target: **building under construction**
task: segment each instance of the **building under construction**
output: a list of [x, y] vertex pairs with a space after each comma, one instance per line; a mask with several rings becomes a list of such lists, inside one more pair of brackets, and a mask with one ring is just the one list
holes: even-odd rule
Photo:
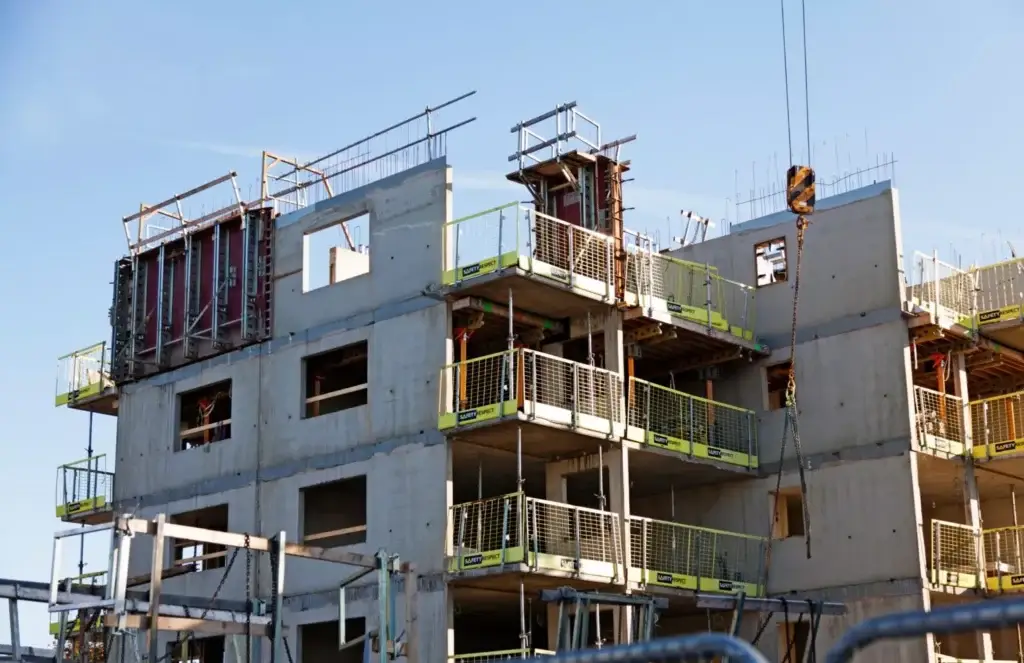
[[[109, 655], [206, 663], [251, 659], [310, 663], [327, 658], [478, 663], [709, 630], [738, 633], [774, 660], [802, 661], [813, 643], [822, 652], [850, 626], [873, 615], [995, 596], [1024, 589], [1024, 547], [1017, 518], [1014, 486], [1024, 485], [1024, 275], [1017, 261], [962, 270], [903, 248], [897, 192], [888, 180], [816, 202], [807, 227], [788, 210], [732, 226], [727, 234], [667, 251], [629, 225], [628, 138], [613, 140], [570, 103], [512, 128], [508, 179], [524, 186], [528, 198], [453, 220], [459, 178], [446, 153], [446, 135], [466, 122], [434, 128], [436, 108], [412, 120], [428, 125], [423, 137], [398, 148], [379, 148], [379, 137], [406, 130], [407, 122], [304, 165], [265, 153], [260, 196], [246, 202], [232, 173], [124, 217], [129, 253], [115, 262], [111, 339], [59, 359], [57, 406], [118, 417], [116, 458], [94, 457], [58, 468], [57, 515], [81, 532], [112, 534], [109, 570], [95, 578], [66, 578], [55, 563], [48, 600], [60, 642], [106, 632]], [[951, 638], [907, 640], [876, 646], [857, 661], [1019, 660], [1020, 634], [1008, 631]], [[193, 218], [185, 211], [189, 197], [226, 189], [227, 204]], [[328, 256], [310, 255], [312, 234], [340, 228]], [[314, 261], [329, 262], [329, 277], [318, 288], [309, 274]], [[365, 217], [366, 246], [357, 245], [347, 227]]]

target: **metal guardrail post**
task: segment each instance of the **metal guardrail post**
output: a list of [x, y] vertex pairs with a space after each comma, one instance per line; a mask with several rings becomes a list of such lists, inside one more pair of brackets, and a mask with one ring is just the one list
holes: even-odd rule
[[1024, 622], [1024, 598], [1017, 599], [980, 602], [963, 606], [944, 607], [929, 611], [916, 611], [890, 614], [866, 620], [846, 632], [826, 655], [825, 663], [848, 663], [857, 652], [878, 641], [923, 636], [930, 634], [953, 634], [1003, 628]]

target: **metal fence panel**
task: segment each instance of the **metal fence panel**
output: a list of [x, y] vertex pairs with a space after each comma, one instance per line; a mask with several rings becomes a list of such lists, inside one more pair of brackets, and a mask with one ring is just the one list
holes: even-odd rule
[[1024, 598], [1007, 600], [987, 601], [961, 606], [938, 608], [931, 611], [914, 611], [885, 615], [864, 621], [846, 632], [827, 654], [825, 663], [848, 663], [857, 652], [878, 641], [924, 636], [928, 634], [953, 634], [1009, 627], [1024, 621]]
[[539, 663], [647, 663], [690, 660], [694, 657], [702, 657], [708, 660], [718, 657], [728, 657], [729, 663], [768, 663], [767, 659], [749, 643], [734, 637], [718, 633], [707, 633], [652, 640], [635, 644], [614, 646], [597, 649], [561, 652], [552, 657], [527, 659]]

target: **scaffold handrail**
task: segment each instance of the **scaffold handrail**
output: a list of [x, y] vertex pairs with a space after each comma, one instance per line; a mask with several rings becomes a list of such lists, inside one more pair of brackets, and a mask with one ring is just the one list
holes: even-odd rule
[[448, 656], [447, 659], [450, 663], [491, 663], [495, 661], [502, 661], [516, 659], [523, 659], [535, 657], [546, 657], [555, 655], [556, 652], [549, 650], [537, 648], [523, 648], [521, 649], [513, 649], [460, 654]]
[[720, 633], [704, 633], [697, 635], [688, 635], [656, 639], [639, 643], [607, 647], [591, 650], [576, 650], [560, 652], [553, 657], [544, 659], [545, 663], [674, 663], [703, 656], [707, 660], [713, 657], [725, 657], [737, 663], [768, 663], [767, 659], [750, 644], [738, 638]]
[[514, 201], [444, 223], [442, 230], [442, 250], [446, 260], [442, 272], [442, 285], [449, 286], [511, 268], [516, 268], [532, 278], [546, 279], [599, 298], [614, 300], [614, 242], [611, 236], [572, 224]]
[[766, 537], [630, 515], [631, 565], [635, 577], [640, 583], [676, 587], [701, 591], [734, 593], [741, 590], [748, 596], [763, 596], [762, 573], [766, 543]]
[[1019, 446], [1024, 446], [1024, 390], [1007, 394], [974, 400], [969, 403], [971, 416], [972, 440], [976, 450], [975, 455], [992, 456], [1015, 452]]
[[610, 512], [527, 496], [522, 492], [452, 505], [450, 538], [452, 554], [449, 567], [453, 573], [521, 563], [536, 571], [565, 572], [614, 579], [620, 577], [623, 551], [618, 514]]
[[977, 309], [979, 317], [979, 324], [983, 325], [1021, 317], [1021, 307], [1024, 302], [1024, 257], [1018, 257], [982, 266], [972, 266], [970, 270], [972, 274], [977, 293]]
[[66, 518], [79, 514], [83, 514], [112, 508], [114, 473], [106, 470], [106, 454], [100, 454], [60, 465], [57, 470], [56, 501], [56, 517]]
[[968, 525], [938, 520], [931, 520], [931, 580], [933, 584], [961, 588], [973, 589], [979, 586], [981, 574], [979, 555], [981, 551], [979, 539], [980, 533]]
[[700, 397], [636, 378], [629, 378], [630, 386], [627, 419], [628, 426], [643, 432], [643, 441], [648, 444], [703, 458], [714, 459], [754, 468], [759, 465], [756, 416], [753, 410]]
[[955, 323], [972, 328], [976, 307], [976, 290], [972, 273], [938, 259], [936, 254], [930, 255], [915, 251], [913, 257], [913, 264], [906, 291], [906, 297], [908, 301], [935, 316], [946, 315], [952, 316]]
[[715, 266], [690, 261], [655, 251], [653, 243], [646, 239], [627, 245], [626, 290], [627, 303], [646, 309], [667, 310], [671, 315], [703, 324], [748, 340], [756, 339], [756, 290], [754, 286], [722, 277]]
[[450, 364], [442, 368], [441, 382], [440, 425], [442, 429], [463, 425], [475, 424], [521, 413], [525, 416], [610, 434], [614, 425], [622, 423], [622, 378], [616, 372], [532, 350], [519, 348]]
[[58, 357], [55, 396], [55, 406], [67, 405], [83, 399], [98, 395], [108, 388], [113, 388], [114, 384], [110, 372], [110, 354], [107, 342], [103, 341]]
[[919, 443], [924, 447], [959, 455], [964, 454], [966, 441], [963, 412], [963, 400], [954, 395], [915, 385], [914, 390], [915, 422], [919, 438]]

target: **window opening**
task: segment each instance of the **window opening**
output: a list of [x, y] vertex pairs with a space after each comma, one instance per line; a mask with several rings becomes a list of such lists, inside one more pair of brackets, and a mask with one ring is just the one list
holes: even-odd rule
[[791, 363], [787, 361], [767, 367], [766, 370], [766, 384], [768, 399], [768, 410], [776, 410], [784, 408], [786, 404], [786, 391], [788, 387], [789, 374]]
[[366, 477], [364, 475], [309, 487], [302, 489], [303, 513], [303, 543], [326, 548], [332, 548], [366, 542], [367, 531], [366, 493], [367, 489]]
[[[226, 550], [225, 546], [174, 538], [172, 542], [172, 553], [173, 567], [187, 571], [198, 572], [225, 567]], [[224, 532], [228, 531], [228, 506], [225, 504], [175, 515], [170, 518], [172, 523]]]
[[788, 264], [785, 238], [778, 238], [755, 245], [755, 260], [757, 280], [757, 288], [776, 283], [788, 281]]
[[304, 359], [305, 378], [305, 407], [304, 418], [309, 418], [366, 405], [368, 401], [368, 345], [365, 340], [345, 347], [308, 357]]
[[232, 385], [230, 379], [197, 389], [181, 393], [179, 397], [179, 438], [177, 450], [182, 451], [211, 443], [231, 439], [231, 414], [232, 408], [231, 389]]

